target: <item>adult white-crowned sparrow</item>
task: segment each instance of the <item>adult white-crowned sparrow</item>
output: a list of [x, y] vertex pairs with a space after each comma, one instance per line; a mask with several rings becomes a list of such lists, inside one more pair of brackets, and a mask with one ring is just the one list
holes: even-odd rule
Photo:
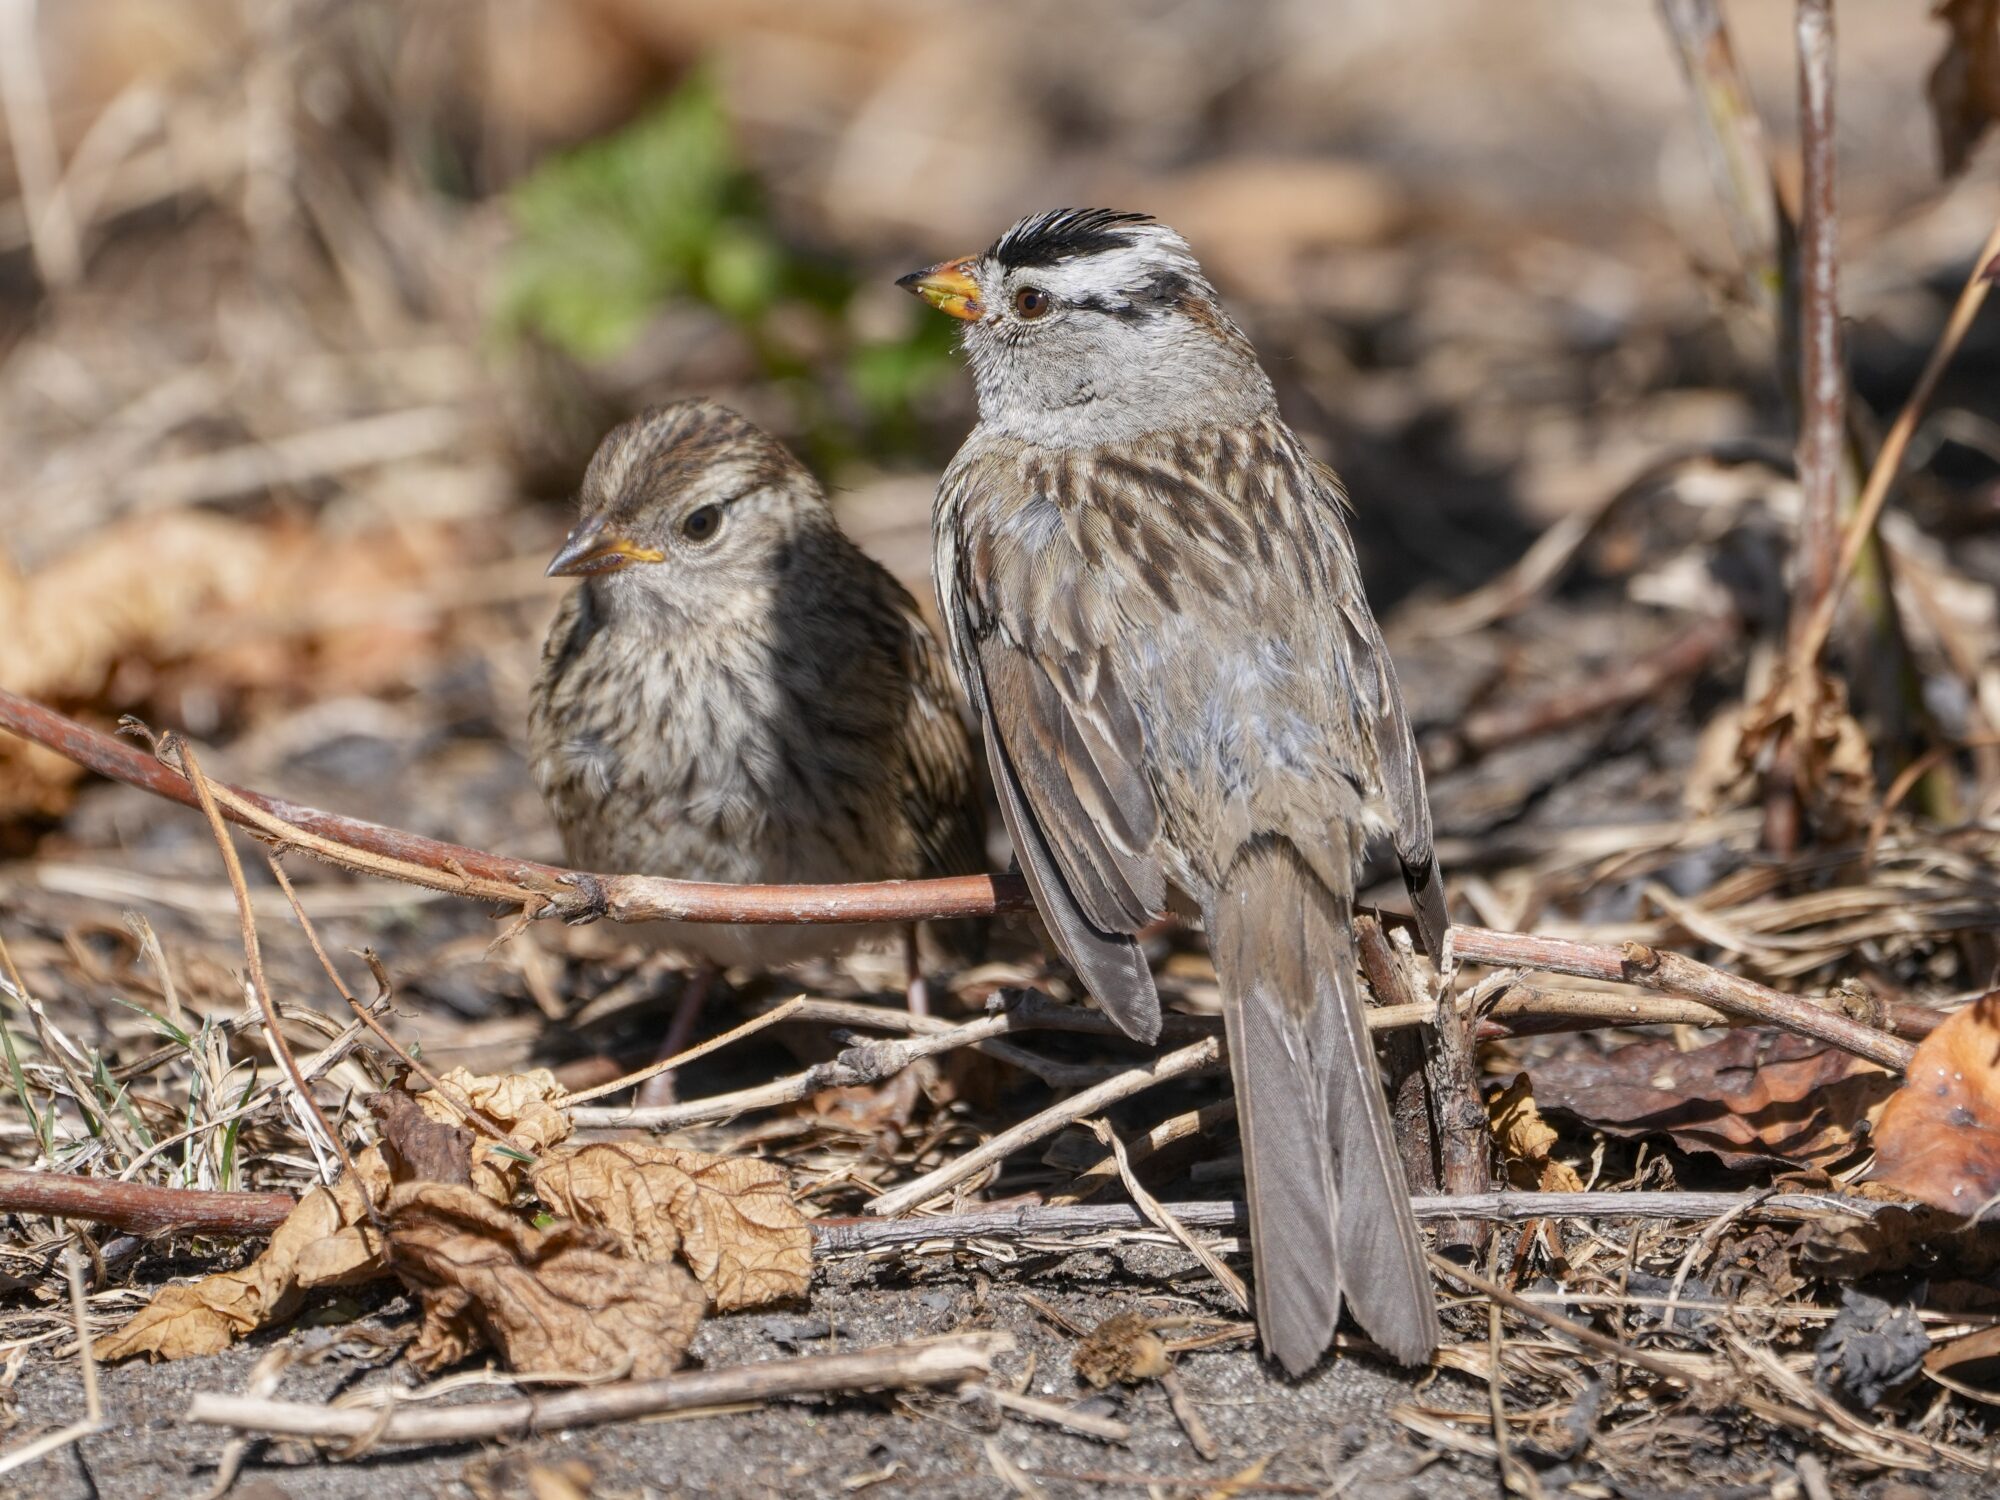
[[1105, 1009], [1136, 1039], [1157, 1037], [1160, 1001], [1134, 934], [1171, 902], [1202, 916], [1220, 981], [1244, 1151], [1259, 1324], [1266, 1347], [1296, 1375], [1330, 1347], [1343, 1297], [1378, 1344], [1404, 1363], [1427, 1360], [1439, 1340], [1435, 1301], [1363, 1015], [1349, 926], [1356, 869], [1370, 835], [1390, 839], [1404, 866], [1425, 947], [1437, 954], [1446, 921], [1421, 770], [1390, 661], [1362, 590], [1337, 475], [1313, 458], [1278, 413], [1271, 383], [1180, 235], [1142, 215], [1065, 209], [1023, 219], [984, 252], [909, 275], [899, 283], [963, 322], [980, 420], [941, 480], [934, 511], [934, 570], [955, 665], [983, 724], [990, 766], [1022, 869], [1053, 935]]
[[[548, 635], [529, 713], [532, 769], [573, 863], [586, 869], [735, 883], [820, 883], [965, 874], [985, 866], [974, 758], [941, 649], [909, 593], [841, 531], [818, 484], [780, 443], [729, 409], [697, 399], [650, 410], [615, 429], [599, 446], [580, 488], [581, 517], [547, 571], [582, 580], [565, 598]], [[775, 966], [834, 953], [894, 930], [851, 926], [745, 926], [651, 923], [647, 935], [714, 965]], [[665, 1050], [678, 1051], [695, 1018], [685, 1002]]]

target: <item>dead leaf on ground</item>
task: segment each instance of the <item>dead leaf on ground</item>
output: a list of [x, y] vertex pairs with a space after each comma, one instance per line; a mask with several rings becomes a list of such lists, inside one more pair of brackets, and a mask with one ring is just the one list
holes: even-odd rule
[[1536, 1095], [1544, 1110], [1559, 1110], [1614, 1136], [1667, 1134], [1684, 1150], [1709, 1152], [1734, 1169], [1772, 1162], [1825, 1165], [1854, 1152], [1857, 1133], [1895, 1089], [1895, 1079], [1877, 1065], [1807, 1038], [1761, 1029], [1735, 1029], [1716, 1042], [1683, 1052], [1670, 1040], [1639, 1042], [1599, 1055], [1577, 1055], [1535, 1064], [1531, 1070]]
[[1967, 1215], [1993, 1216], [2000, 1193], [2000, 992], [1996, 992], [1951, 1015], [1919, 1045], [1908, 1066], [1905, 1083], [1883, 1108], [1875, 1137], [1876, 1159], [1870, 1178], [1942, 1210]]
[[457, 1363], [485, 1346], [494, 1349], [510, 1369], [560, 1373], [580, 1380], [596, 1377], [652, 1378], [678, 1368], [705, 1312], [707, 1300], [696, 1282], [677, 1263], [632, 1260], [605, 1231], [566, 1220], [539, 1230], [470, 1188], [425, 1182], [395, 1188], [388, 1209], [397, 1274], [422, 1297], [425, 1323], [408, 1357], [424, 1373]]
[[[359, 1284], [385, 1275], [377, 1234], [367, 1223], [361, 1195], [349, 1178], [331, 1186], [309, 1190], [272, 1236], [264, 1252], [242, 1269], [214, 1274], [194, 1283], [169, 1285], [127, 1323], [96, 1344], [99, 1357], [113, 1361], [140, 1355], [169, 1360], [221, 1352], [237, 1339], [296, 1313], [307, 1291], [317, 1287]], [[390, 1174], [379, 1150], [371, 1148], [358, 1156], [355, 1164], [378, 1200], [390, 1190]]]
[[544, 1158], [533, 1174], [534, 1189], [552, 1208], [582, 1223], [601, 1227], [633, 1256], [652, 1263], [684, 1258], [720, 1312], [802, 1296], [810, 1284], [811, 1232], [778, 1165], [753, 1158], [727, 1157], [640, 1143], [606, 1143], [564, 1149]]
[[365, 1103], [378, 1122], [384, 1154], [395, 1182], [427, 1181], [470, 1186], [473, 1134], [469, 1129], [432, 1119], [412, 1095], [402, 1089], [389, 1089], [367, 1097]]
[[1489, 1107], [1490, 1125], [1506, 1166], [1511, 1187], [1522, 1190], [1557, 1192], [1579, 1192], [1584, 1186], [1575, 1169], [1550, 1155], [1559, 1141], [1558, 1133], [1543, 1120], [1536, 1103], [1529, 1075], [1523, 1072]]
[[[458, 1125], [462, 1119], [458, 1106], [468, 1102], [504, 1130], [521, 1149], [537, 1156], [568, 1137], [572, 1128], [568, 1114], [555, 1103], [565, 1093], [546, 1068], [501, 1075], [476, 1075], [463, 1068], [456, 1068], [440, 1076], [441, 1088], [414, 1096], [427, 1117], [442, 1124]], [[489, 1138], [479, 1137], [473, 1142], [470, 1185], [498, 1204], [510, 1202], [526, 1165]]]
[[1941, 167], [1946, 176], [1957, 176], [1969, 162], [1973, 151], [1995, 118], [2000, 118], [2000, 0], [1946, 0], [1934, 13], [1952, 32], [1929, 77], [1927, 88], [1938, 143]]

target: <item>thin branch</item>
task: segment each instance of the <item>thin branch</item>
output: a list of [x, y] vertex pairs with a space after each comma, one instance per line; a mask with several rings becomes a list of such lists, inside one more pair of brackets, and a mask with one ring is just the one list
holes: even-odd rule
[[[1032, 907], [1025, 884], [1017, 876], [967, 876], [928, 881], [864, 883], [834, 886], [743, 886], [632, 875], [595, 875], [457, 845], [211, 781], [211, 791], [224, 816], [273, 843], [292, 846], [344, 868], [544, 916], [583, 920], [601, 916], [623, 922], [665, 920], [735, 924], [904, 922], [981, 916]], [[185, 778], [153, 758], [19, 695], [0, 690], [0, 727], [55, 751], [94, 772], [191, 807], [201, 805]]]
[[264, 1017], [267, 1035], [273, 1052], [293, 1086], [303, 1109], [317, 1122], [346, 1174], [355, 1184], [372, 1219], [377, 1219], [377, 1210], [343, 1140], [321, 1112], [287, 1040], [265, 976], [254, 911], [236, 850], [192, 747], [175, 735], [162, 736], [155, 752], [163, 758], [171, 757], [192, 787], [217, 844], [238, 909], [240, 931], [252, 993]]
[[[1781, 1222], [1810, 1222], [1844, 1218], [1865, 1221], [1907, 1205], [1830, 1193], [1743, 1194], [1726, 1192], [1495, 1192], [1471, 1195], [1418, 1195], [1411, 1202], [1419, 1221], [1484, 1220], [1515, 1223], [1554, 1218], [1589, 1220], [1711, 1220], [1751, 1202], [1746, 1215]], [[1012, 1242], [1130, 1232], [1152, 1228], [1135, 1206], [1124, 1204], [1058, 1206], [1023, 1204], [932, 1216], [914, 1215], [885, 1221], [868, 1217], [823, 1218], [813, 1222], [816, 1254], [866, 1253], [913, 1245], [980, 1240]], [[1197, 1201], [1164, 1205], [1182, 1225], [1192, 1229], [1238, 1231], [1248, 1226], [1243, 1202]]]
[[1841, 1014], [1832, 1001], [1822, 1005], [1716, 969], [1684, 956], [1631, 942], [1619, 947], [1453, 926], [1448, 935], [1451, 955], [1458, 960], [1568, 974], [1582, 978], [1631, 983], [1649, 989], [1698, 1001], [1738, 1018], [1799, 1032], [1902, 1073], [1915, 1049], [1910, 1043]]
[[0, 1167], [0, 1214], [35, 1214], [109, 1224], [130, 1234], [151, 1235], [178, 1231], [229, 1234], [262, 1234], [277, 1228], [296, 1202], [290, 1194], [276, 1192], [236, 1192], [158, 1187], [112, 1179]]
[[1901, 469], [1908, 446], [1944, 372], [1983, 305], [2000, 264], [2000, 223], [1996, 223], [1979, 253], [1942, 332], [1922, 372], [1879, 449], [1843, 535], [1830, 586], [1818, 603], [1801, 643], [1802, 659], [1809, 662], [1818, 656], [1830, 635], [1842, 588], [1858, 562]]
[[1802, 506], [1792, 628], [1794, 676], [1809, 670], [1809, 623], [1832, 590], [1840, 538], [1839, 499], [1847, 381], [1841, 353], [1838, 293], [1839, 244], [1836, 203], [1834, 77], [1835, 26], [1831, 0], [1798, 0], [1797, 20], [1803, 183], [1800, 241], [1801, 300], [1800, 413], [1797, 460]]
[[[267, 862], [324, 972], [356, 1018], [405, 1066], [418, 1075], [454, 1111], [489, 1137], [517, 1151], [523, 1150], [500, 1125], [475, 1107], [457, 1088], [447, 1084], [398, 1043], [394, 1037], [350, 991], [325, 950], [275, 851], [267, 851]], [[385, 1001], [390, 993], [387, 977], [371, 952], [369, 956], [378, 984], [379, 998]]]
[[[0, 1214], [38, 1214], [103, 1223], [133, 1234], [199, 1233], [265, 1235], [280, 1226], [297, 1201], [284, 1192], [236, 1192], [160, 1187], [73, 1175], [0, 1168]], [[1888, 1201], [1827, 1194], [1777, 1194], [1766, 1197], [1722, 1192], [1612, 1193], [1548, 1193], [1494, 1192], [1469, 1195], [1420, 1195], [1411, 1200], [1420, 1220], [1480, 1219], [1507, 1223], [1552, 1217], [1708, 1219], [1743, 1210], [1780, 1219], [1821, 1218], [1831, 1215], [1867, 1219], [1898, 1206]], [[1126, 1204], [1039, 1204], [979, 1208], [957, 1215], [902, 1218], [886, 1222], [867, 1217], [831, 1217], [812, 1222], [819, 1253], [869, 1250], [932, 1240], [1080, 1235], [1150, 1227], [1136, 1209]], [[1242, 1204], [1198, 1201], [1164, 1205], [1178, 1220], [1192, 1228], [1231, 1229], [1243, 1227]]]
[[604, 1385], [509, 1400], [383, 1413], [203, 1392], [193, 1396], [186, 1421], [268, 1434], [323, 1439], [371, 1438], [377, 1441], [441, 1443], [524, 1437], [563, 1429], [749, 1401], [960, 1385], [985, 1379], [996, 1357], [1013, 1349], [1014, 1340], [1002, 1332], [979, 1332], [846, 1354], [811, 1356]]
[[1696, 101], [1701, 137], [1727, 223], [1742, 265], [1746, 288], [1755, 304], [1774, 319], [1778, 311], [1783, 210], [1769, 166], [1760, 121], [1746, 81], [1737, 62], [1718, 0], [1660, 0], [1660, 9]]
[[1110, 1105], [1156, 1085], [1216, 1064], [1222, 1057], [1220, 1038], [1212, 1037], [1161, 1056], [1144, 1065], [1123, 1072], [1050, 1107], [994, 1137], [960, 1157], [911, 1182], [880, 1195], [867, 1206], [871, 1214], [888, 1217], [907, 1212], [1004, 1159], [1016, 1151]]

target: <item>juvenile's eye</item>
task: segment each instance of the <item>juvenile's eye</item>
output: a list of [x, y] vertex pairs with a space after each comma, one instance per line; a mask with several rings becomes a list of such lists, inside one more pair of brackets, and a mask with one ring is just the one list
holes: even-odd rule
[[681, 523], [682, 534], [690, 541], [703, 542], [711, 538], [718, 530], [721, 518], [720, 507], [711, 504], [701, 506], [688, 513]]
[[1036, 287], [1026, 286], [1017, 290], [1014, 296], [1014, 308], [1020, 318], [1031, 321], [1044, 316], [1052, 307], [1052, 299], [1047, 293]]

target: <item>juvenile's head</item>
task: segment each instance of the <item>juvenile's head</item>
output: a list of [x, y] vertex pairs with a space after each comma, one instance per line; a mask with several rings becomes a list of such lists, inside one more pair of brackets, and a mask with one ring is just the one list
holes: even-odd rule
[[781, 444], [737, 413], [707, 400], [687, 400], [647, 411], [611, 431], [596, 450], [580, 489], [580, 519], [547, 569], [548, 575], [597, 579], [600, 596], [618, 602], [647, 602], [694, 621], [718, 615], [776, 582], [796, 561], [800, 540], [832, 531], [833, 520], [818, 484]]
[[1195, 423], [1234, 422], [1265, 413], [1274, 398], [1267, 378], [1180, 234], [1142, 214], [1066, 209], [1034, 215], [1017, 223], [982, 254], [945, 262], [900, 279], [899, 284], [965, 324], [963, 342], [973, 367], [982, 423], [1011, 436], [1054, 446], [1090, 446]]

